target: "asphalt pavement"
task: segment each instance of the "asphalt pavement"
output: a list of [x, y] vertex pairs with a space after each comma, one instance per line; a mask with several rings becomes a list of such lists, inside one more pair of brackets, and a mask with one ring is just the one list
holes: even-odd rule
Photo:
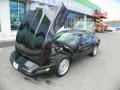
[[120, 33], [114, 32], [116, 33], [105, 32], [107, 33], [98, 33], [97, 36], [99, 36], [101, 39], [101, 46], [100, 44], [98, 55], [94, 57], [87, 56], [83, 57], [77, 57], [77, 59], [71, 64], [68, 74], [63, 77], [59, 78], [53, 75], [41, 75], [39, 76], [39, 80], [37, 81], [33, 78], [28, 77], [25, 75], [19, 72], [12, 67], [9, 60], [11, 52], [14, 50], [14, 46], [0, 48], [0, 90], [120, 90]]

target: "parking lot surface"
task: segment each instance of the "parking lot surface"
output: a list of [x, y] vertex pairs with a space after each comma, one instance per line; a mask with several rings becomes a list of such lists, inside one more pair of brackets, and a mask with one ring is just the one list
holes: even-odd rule
[[33, 78], [28, 77], [25, 75], [19, 72], [12, 67], [9, 60], [11, 52], [14, 50], [14, 46], [10, 47], [2, 48], [0, 48], [0, 90], [120, 90], [120, 33], [115, 32], [113, 33], [105, 32], [107, 33], [98, 33], [97, 36], [99, 36], [101, 39], [101, 46], [100, 44], [98, 55], [94, 57], [87, 56], [83, 57], [77, 57], [77, 59], [72, 63], [68, 73], [63, 77], [59, 78], [53, 75], [41, 75], [39, 76], [39, 80], [37, 81]]

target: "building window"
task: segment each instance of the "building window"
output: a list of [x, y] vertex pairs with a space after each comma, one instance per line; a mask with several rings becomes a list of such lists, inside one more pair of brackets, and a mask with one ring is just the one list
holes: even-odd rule
[[[94, 20], [90, 17], [83, 14], [79, 13], [70, 12], [67, 17], [66, 20], [64, 27], [67, 28], [74, 28], [82, 30], [93, 30], [94, 32], [95, 28], [95, 24]], [[86, 17], [85, 18], [85, 16], [86, 16]]]
[[16, 1], [17, 0], [13, 1], [15, 0], [10, 0], [10, 13], [11, 25], [11, 29], [14, 30], [18, 30], [18, 29], [20, 25], [20, 23], [23, 18], [25, 14], [26, 8], [26, 6], [24, 2]]
[[[84, 15], [79, 13], [70, 12], [67, 17], [66, 19], [65, 26], [66, 28], [74, 28], [74, 27], [77, 24], [78, 21], [83, 21], [84, 18]], [[84, 24], [82, 23], [82, 24]], [[83, 25], [82, 26], [83, 26]]]

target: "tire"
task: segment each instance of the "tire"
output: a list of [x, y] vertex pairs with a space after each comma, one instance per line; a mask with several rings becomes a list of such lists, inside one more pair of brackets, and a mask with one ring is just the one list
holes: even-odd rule
[[93, 57], [97, 55], [98, 51], [98, 46], [96, 45], [93, 50], [93, 51], [88, 55]]
[[67, 55], [59, 54], [54, 58], [56, 63], [55, 70], [55, 74], [57, 77], [61, 77], [65, 75], [68, 71], [70, 66], [70, 60], [68, 56]]

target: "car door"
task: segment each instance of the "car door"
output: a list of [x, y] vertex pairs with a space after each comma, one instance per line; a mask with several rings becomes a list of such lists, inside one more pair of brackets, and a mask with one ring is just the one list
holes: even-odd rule
[[93, 47], [93, 39], [91, 35], [89, 34], [83, 34], [81, 38], [81, 42], [79, 47], [79, 51], [80, 55], [84, 55], [88, 54], [92, 51]]

